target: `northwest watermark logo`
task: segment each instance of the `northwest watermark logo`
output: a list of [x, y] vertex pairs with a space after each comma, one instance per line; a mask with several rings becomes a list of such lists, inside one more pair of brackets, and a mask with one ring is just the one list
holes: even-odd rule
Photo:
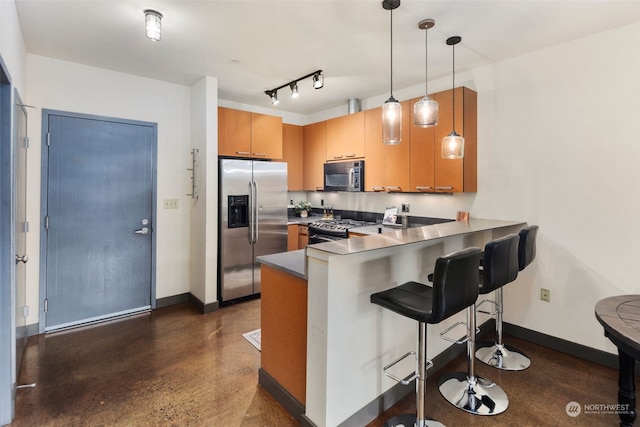
[[565, 410], [568, 416], [572, 417], [576, 417], [580, 415], [581, 411], [581, 406], [578, 402], [572, 401], [566, 405]]
[[565, 410], [568, 416], [573, 417], [578, 417], [581, 413], [586, 414], [610, 414], [617, 415], [630, 413], [630, 405], [618, 403], [612, 404], [593, 403], [581, 405], [580, 403], [573, 401], [566, 404]]

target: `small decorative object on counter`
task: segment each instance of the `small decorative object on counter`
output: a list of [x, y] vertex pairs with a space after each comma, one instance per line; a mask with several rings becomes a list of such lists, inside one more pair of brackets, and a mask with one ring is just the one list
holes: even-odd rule
[[311, 207], [312, 207], [311, 203], [310, 203], [306, 201], [300, 201], [295, 204], [294, 208], [295, 212], [300, 214], [300, 217], [306, 217], [308, 216], [308, 212], [311, 211]]

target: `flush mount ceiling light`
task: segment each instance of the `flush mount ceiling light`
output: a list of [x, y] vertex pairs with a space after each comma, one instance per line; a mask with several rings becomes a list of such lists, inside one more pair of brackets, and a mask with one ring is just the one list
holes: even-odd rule
[[144, 10], [145, 18], [145, 26], [146, 36], [150, 39], [154, 41], [161, 41], [161, 26], [162, 14], [154, 10]]
[[393, 10], [400, 6], [400, 0], [383, 0], [382, 5], [384, 9], [390, 11], [390, 47], [390, 98], [386, 101], [382, 107], [382, 123], [383, 143], [390, 145], [400, 144], [402, 137], [402, 108], [400, 103], [393, 97]]
[[265, 94], [271, 98], [272, 105], [276, 105], [278, 102], [277, 95], [277, 91], [288, 86], [292, 91], [291, 97], [295, 98], [299, 97], [298, 82], [307, 78], [313, 77], [313, 86], [315, 89], [319, 89], [323, 87], [324, 83], [324, 77], [321, 69], [313, 72], [282, 85], [273, 89], [264, 91]]
[[452, 46], [453, 68], [452, 102], [453, 108], [453, 112], [452, 116], [453, 120], [452, 132], [442, 140], [441, 157], [447, 159], [462, 159], [464, 156], [464, 138], [456, 133], [455, 128], [455, 45], [461, 42], [461, 37], [458, 36], [454, 36], [447, 39], [446, 44]]
[[435, 25], [435, 21], [432, 19], [426, 19], [419, 22], [418, 27], [420, 29], [425, 30], [425, 96], [419, 101], [414, 104], [414, 125], [421, 127], [429, 127], [437, 125], [438, 119], [438, 111], [439, 107], [437, 102], [428, 96], [427, 74], [428, 54], [427, 45], [427, 31]]

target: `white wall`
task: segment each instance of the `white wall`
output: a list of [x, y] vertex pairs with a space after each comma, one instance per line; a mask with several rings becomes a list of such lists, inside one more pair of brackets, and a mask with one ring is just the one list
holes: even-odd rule
[[[38, 107], [37, 111], [30, 110], [29, 121], [29, 133], [32, 143], [29, 160], [28, 190], [29, 194], [28, 206], [29, 218], [32, 224], [28, 244], [30, 248], [39, 248], [40, 208], [41, 134], [42, 108], [153, 122], [158, 123], [158, 144], [157, 221], [155, 228], [157, 235], [157, 245], [156, 294], [158, 298], [189, 292], [189, 258], [190, 198], [185, 195], [190, 192], [190, 181], [187, 168], [191, 167], [190, 146], [190, 88], [188, 87], [29, 54], [27, 58], [27, 83], [28, 89], [25, 102]], [[31, 313], [29, 324], [38, 322], [37, 309], [39, 305], [38, 265], [40, 261], [36, 250], [30, 249], [28, 296]], [[163, 199], [179, 199], [179, 208], [168, 210], [163, 209]]]
[[23, 40], [20, 26], [14, 1], [0, 1], [0, 53], [12, 80], [12, 84], [17, 88], [22, 98], [24, 98], [26, 74], [26, 51]]
[[[640, 205], [640, 23], [606, 32], [461, 74], [460, 84], [478, 91], [478, 193], [462, 195], [433, 195], [308, 193], [307, 198], [317, 207], [321, 199], [337, 208], [381, 212], [387, 206], [411, 203], [411, 215], [454, 218], [457, 210], [469, 210], [472, 217], [526, 221], [540, 226], [537, 259], [514, 283], [505, 288], [505, 321], [553, 336], [613, 353], [616, 349], [603, 335], [603, 331], [593, 315], [596, 301], [608, 296], [639, 292], [640, 223], [635, 219]], [[539, 291], [543, 287], [551, 290], [551, 303], [539, 301]], [[419, 90], [401, 97], [405, 99], [421, 95]], [[363, 105], [375, 106], [375, 102], [363, 101]], [[301, 193], [292, 193], [297, 202]]]

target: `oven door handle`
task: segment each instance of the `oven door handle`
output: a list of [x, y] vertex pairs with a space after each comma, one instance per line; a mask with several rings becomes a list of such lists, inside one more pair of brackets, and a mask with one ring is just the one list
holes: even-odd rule
[[354, 169], [353, 167], [349, 169], [349, 189], [351, 190], [355, 189], [355, 167]]
[[335, 240], [330, 238], [315, 234], [309, 236], [309, 239], [316, 239], [323, 242], [333, 242], [337, 240]]

